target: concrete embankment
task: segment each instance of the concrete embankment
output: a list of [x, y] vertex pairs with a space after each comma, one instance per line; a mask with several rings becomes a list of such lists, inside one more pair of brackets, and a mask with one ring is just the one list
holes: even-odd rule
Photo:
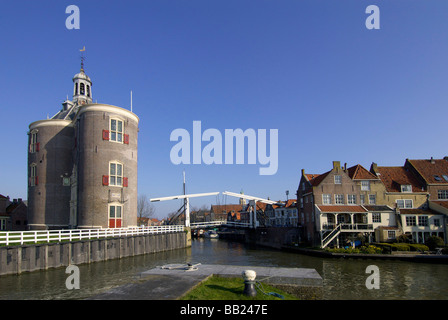
[[184, 248], [191, 245], [189, 234], [182, 232], [172, 233], [154, 234], [114, 238], [98, 239], [81, 241], [67, 242], [0, 247], [0, 275], [17, 274], [24, 272], [28, 272], [66, 266], [73, 264], [77, 265], [127, 257]]

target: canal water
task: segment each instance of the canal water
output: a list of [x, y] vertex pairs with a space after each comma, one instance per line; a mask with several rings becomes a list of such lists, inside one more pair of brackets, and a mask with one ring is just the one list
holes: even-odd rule
[[[314, 257], [295, 253], [290, 253], [259, 247], [250, 246], [242, 243], [213, 239], [194, 239], [190, 248], [94, 263], [79, 266], [80, 272], [80, 289], [68, 290], [65, 283], [68, 276], [65, 272], [65, 267], [43, 271], [0, 277], [0, 299], [84, 299], [103, 292], [114, 287], [139, 280], [139, 273], [158, 266], [175, 263], [191, 263], [283, 267], [313, 268], [323, 277], [324, 299], [348, 299], [352, 300], [383, 299], [391, 300], [412, 299], [448, 299], [448, 265], [441, 264], [412, 263], [403, 261], [338, 259]], [[370, 274], [365, 271], [370, 264], [379, 268], [379, 289], [367, 289], [366, 281]]]

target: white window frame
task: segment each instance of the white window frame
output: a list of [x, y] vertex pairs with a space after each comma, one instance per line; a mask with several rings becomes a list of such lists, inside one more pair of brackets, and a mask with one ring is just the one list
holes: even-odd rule
[[388, 240], [396, 239], [396, 231], [394, 230], [388, 230], [387, 233]]
[[334, 196], [335, 200], [335, 204], [344, 204], [344, 195], [342, 194], [335, 194]]
[[428, 216], [425, 216], [421, 215], [423, 216], [418, 216], [418, 226], [429, 226], [429, 220]]
[[372, 222], [375, 223], [381, 223], [381, 213], [379, 212], [373, 212], [372, 215]]
[[334, 175], [334, 184], [342, 184], [342, 176], [340, 175]]
[[406, 216], [405, 218], [406, 226], [415, 226], [417, 225], [417, 221], [416, 216]]
[[348, 194], [347, 197], [347, 204], [356, 204], [356, 194]]
[[[123, 179], [124, 175], [123, 173], [124, 169], [124, 165], [121, 162], [117, 161], [112, 161], [110, 162], [109, 163], [109, 186], [113, 186], [122, 187], [123, 185]], [[121, 167], [121, 176], [118, 172], [118, 169], [120, 165]], [[112, 169], [114, 165], [115, 166], [114, 171], [115, 171], [114, 173]], [[121, 181], [120, 182], [120, 183], [117, 182]]]
[[[109, 128], [110, 134], [109, 141], [112, 141], [118, 143], [123, 143], [124, 141], [124, 122], [122, 119], [116, 118], [111, 118], [109, 124]], [[113, 122], [115, 122], [115, 129], [113, 129]], [[119, 123], [121, 123], [121, 130], [119, 130]]]
[[396, 202], [398, 208], [403, 209], [408, 209], [413, 208], [413, 200], [411, 199], [397, 199]]
[[375, 205], [376, 203], [376, 195], [374, 194], [369, 194], [368, 197], [369, 205]]
[[322, 194], [322, 203], [325, 204], [331, 204], [331, 194]]
[[407, 184], [405, 185], [401, 185], [401, 192], [406, 193], [411, 193], [412, 191], [412, 185]]
[[370, 191], [370, 181], [368, 180], [362, 180], [361, 183], [361, 190], [364, 191]]
[[438, 199], [440, 200], [444, 200], [448, 199], [448, 190], [438, 190]]
[[[122, 204], [112, 203], [108, 205], [108, 221], [107, 219], [108, 226], [109, 228], [109, 223], [110, 219], [115, 219], [115, 223], [114, 224], [116, 229], [116, 224], [117, 226], [116, 220], [120, 219], [121, 220], [120, 227], [123, 227], [123, 206]], [[111, 208], [114, 207], [114, 217], [111, 217]], [[120, 217], [117, 217], [117, 213], [120, 212]], [[120, 210], [117, 210], [117, 208], [120, 208]]]
[[361, 206], [363, 204], [365, 204], [365, 196], [366, 195], [362, 194], [360, 196], [360, 202]]

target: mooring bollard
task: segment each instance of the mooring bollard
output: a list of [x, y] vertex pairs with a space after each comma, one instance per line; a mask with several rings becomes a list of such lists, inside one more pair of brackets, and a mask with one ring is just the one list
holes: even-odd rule
[[243, 271], [242, 275], [244, 279], [245, 286], [244, 291], [243, 293], [248, 296], [253, 297], [255, 297], [257, 293], [256, 292], [255, 286], [256, 272], [252, 270], [246, 270], [244, 271]]

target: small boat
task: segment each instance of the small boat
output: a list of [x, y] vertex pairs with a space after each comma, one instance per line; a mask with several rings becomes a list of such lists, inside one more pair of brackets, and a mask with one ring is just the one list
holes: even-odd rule
[[209, 238], [218, 238], [218, 233], [214, 230], [210, 230], [204, 233], [204, 237]]

